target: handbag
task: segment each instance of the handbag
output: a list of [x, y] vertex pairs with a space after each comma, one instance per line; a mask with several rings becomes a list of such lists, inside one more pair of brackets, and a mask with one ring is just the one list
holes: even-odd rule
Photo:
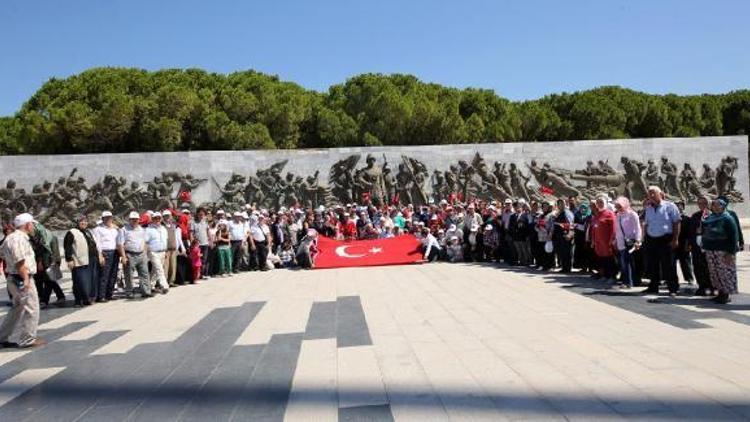
[[624, 240], [625, 250], [630, 250], [634, 247], [636, 243], [636, 239], [628, 239], [625, 235], [624, 231], [621, 224], [621, 220], [618, 216], [618, 224], [619, 228]]
[[46, 274], [49, 279], [53, 281], [57, 281], [63, 278], [62, 272], [59, 265], [57, 264], [51, 264], [45, 271]]

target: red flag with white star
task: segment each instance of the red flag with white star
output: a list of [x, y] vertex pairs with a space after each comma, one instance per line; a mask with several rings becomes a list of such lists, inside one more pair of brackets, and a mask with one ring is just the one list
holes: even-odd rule
[[391, 238], [370, 240], [339, 241], [324, 237], [318, 237], [318, 246], [319, 252], [315, 261], [315, 269], [328, 268], [411, 264], [422, 262], [423, 254], [420, 248], [420, 242], [412, 235], [403, 235]]

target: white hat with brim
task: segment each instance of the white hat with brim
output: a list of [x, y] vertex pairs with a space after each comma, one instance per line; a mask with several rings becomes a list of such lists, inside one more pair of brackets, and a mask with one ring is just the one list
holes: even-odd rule
[[163, 216], [170, 216], [172, 215], [170, 210], [164, 210], [162, 213]]
[[19, 228], [29, 223], [31, 223], [35, 222], [35, 221], [32, 215], [28, 213], [23, 213], [18, 215], [14, 218], [13, 223], [15, 228]]
[[103, 211], [101, 215], [101, 217], [102, 219], [110, 217], [114, 217], [113, 216], [112, 212], [108, 211]]
[[161, 218], [162, 216], [162, 214], [161, 213], [157, 211], [158, 212], [154, 212], [151, 216], [153, 218]]
[[131, 213], [130, 211], [128, 218], [131, 219], [140, 219], [140, 215], [136, 211], [132, 211]]

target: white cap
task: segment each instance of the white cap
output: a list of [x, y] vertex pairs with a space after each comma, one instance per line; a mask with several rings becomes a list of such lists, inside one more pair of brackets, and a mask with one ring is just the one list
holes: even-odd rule
[[13, 223], [15, 228], [18, 228], [24, 225], [35, 221], [32, 215], [28, 213], [23, 213], [18, 215], [14, 218]]
[[485, 230], [488, 231], [493, 229], [493, 226], [491, 224], [487, 224], [485, 227]]
[[225, 214], [225, 211], [221, 209], [220, 209], [217, 211], [216, 212], [217, 215], [221, 214]]
[[431, 220], [438, 220], [438, 217], [435, 213], [433, 216], [432, 214]]
[[113, 214], [109, 211], [103, 211], [101, 215], [101, 218], [113, 217]]
[[148, 216], [152, 216], [154, 212], [151, 210], [147, 210], [146, 213]]
[[192, 212], [189, 209], [185, 208], [181, 210], [182, 213], [186, 213], [189, 214]]
[[244, 211], [240, 213], [242, 218], [247, 219], [249, 218], [248, 212]]
[[162, 213], [163, 216], [169, 216], [167, 215], [171, 216], [172, 215], [170, 210], [166, 209], [168, 210], [164, 210]]
[[233, 217], [242, 217], [242, 213], [238, 211], [236, 211], [233, 213]]
[[448, 203], [448, 201], [444, 199], [443, 198], [440, 202], [440, 205], [447, 205]]
[[514, 202], [509, 198], [508, 198], [504, 200], [504, 204], [511, 204]]
[[140, 215], [136, 211], [132, 211], [131, 213], [130, 211], [128, 218], [131, 219], [140, 219]]
[[351, 215], [347, 212], [346, 212], [342, 214], [344, 215], [342, 216], [348, 217]]
[[163, 215], [159, 212], [157, 211], [151, 214], [152, 219], [153, 218], [161, 218], [162, 216]]

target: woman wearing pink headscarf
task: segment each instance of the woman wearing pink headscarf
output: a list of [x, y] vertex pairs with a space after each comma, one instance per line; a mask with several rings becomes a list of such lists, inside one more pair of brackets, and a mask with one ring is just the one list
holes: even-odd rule
[[616, 214], [615, 223], [615, 247], [618, 252], [621, 272], [621, 286], [625, 288], [633, 288], [633, 278], [634, 264], [632, 254], [636, 249], [640, 248], [642, 237], [641, 227], [638, 215], [630, 206], [630, 202], [626, 197], [620, 196], [614, 201]]

